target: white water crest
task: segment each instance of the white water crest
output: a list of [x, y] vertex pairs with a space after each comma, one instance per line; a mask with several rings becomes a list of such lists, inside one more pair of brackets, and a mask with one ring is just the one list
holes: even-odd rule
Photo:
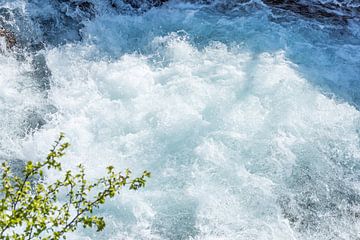
[[[106, 204], [98, 213], [105, 216], [107, 227], [103, 233], [82, 229], [70, 235], [69, 239], [176, 239], [202, 240], [235, 239], [260, 240], [317, 240], [340, 239], [351, 240], [360, 238], [360, 151], [359, 140], [360, 114], [359, 109], [360, 37], [354, 29], [359, 27], [357, 19], [350, 20], [346, 26], [297, 16], [296, 22], [292, 13], [274, 11], [259, 1], [250, 1], [246, 4], [218, 4], [208, 5], [172, 2], [142, 13], [128, 14], [106, 9], [105, 3], [93, 1], [98, 12], [95, 18], [81, 21], [79, 39], [73, 33], [78, 28], [71, 24], [70, 31], [57, 32], [58, 25], [51, 29], [57, 34], [42, 36], [41, 27], [33, 29], [38, 34], [34, 42], [45, 40], [50, 43], [41, 50], [25, 54], [6, 52], [0, 58], [0, 158], [25, 159], [42, 159], [59, 132], [64, 132], [72, 145], [63, 161], [64, 168], [75, 169], [80, 162], [85, 165], [89, 178], [100, 178], [109, 164], [119, 169], [131, 168], [137, 174], [146, 169], [153, 173], [145, 189], [137, 192], [126, 191]], [[37, 9], [30, 5], [30, 17], [25, 15], [21, 21], [35, 21], [40, 18]]]

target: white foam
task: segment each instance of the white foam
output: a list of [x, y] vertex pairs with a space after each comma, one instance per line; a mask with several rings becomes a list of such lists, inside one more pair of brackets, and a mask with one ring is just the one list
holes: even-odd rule
[[[119, 168], [148, 169], [154, 173], [147, 190], [137, 193], [127, 194], [106, 206], [105, 213], [111, 221], [110, 226], [101, 237], [112, 239], [176, 239], [180, 238], [211, 239], [302, 239], [301, 234], [296, 233], [282, 213], [278, 200], [280, 192], [295, 194], [286, 182], [291, 176], [293, 168], [304, 160], [302, 155], [309, 151], [316, 151], [306, 157], [307, 161], [316, 161], [320, 164], [329, 161], [319, 148], [331, 141], [344, 146], [340, 151], [359, 155], [357, 128], [360, 114], [356, 109], [345, 103], [339, 103], [324, 96], [299, 75], [294, 65], [285, 58], [283, 52], [255, 54], [237, 49], [230, 49], [221, 43], [214, 43], [199, 51], [187, 41], [173, 34], [162, 38], [155, 38], [153, 44], [158, 52], [156, 58], [167, 64], [162, 66], [151, 57], [137, 54], [127, 54], [110, 61], [92, 59], [93, 46], [70, 45], [49, 51], [47, 55], [47, 63], [53, 75], [53, 85], [48, 99], [59, 109], [55, 119], [34, 135], [27, 145], [39, 150], [39, 157], [47, 151], [46, 147], [59, 131], [64, 131], [73, 144], [64, 166], [73, 167], [80, 162], [86, 165], [92, 177], [99, 177], [106, 165], [113, 164]], [[348, 228], [356, 227], [355, 223]]]
[[22, 147], [20, 138], [26, 134], [26, 126], [24, 130], [24, 127], [27, 116], [40, 107], [41, 107], [42, 103], [41, 97], [34, 88], [32, 80], [29, 75], [30, 73], [31, 67], [28, 61], [19, 62], [10, 55], [5, 53], [6, 55], [0, 55], [0, 63], [1, 67], [0, 74], [0, 133], [1, 137], [0, 144], [0, 158], [13, 158], [22, 157], [21, 150]]
[[[154, 174], [145, 190], [138, 192], [126, 192], [108, 203], [100, 212], [106, 217], [108, 227], [103, 233], [81, 230], [70, 235], [70, 239], [250, 239], [299, 240], [316, 239], [323, 240], [340, 236], [347, 240], [358, 238], [359, 223], [357, 203], [359, 205], [358, 164], [360, 153], [358, 144], [359, 112], [349, 104], [323, 95], [322, 91], [302, 68], [293, 63], [288, 56], [320, 61], [327, 72], [332, 52], [327, 55], [321, 50], [311, 52], [311, 40], [303, 44], [303, 23], [287, 28], [268, 21], [264, 14], [256, 12], [254, 17], [219, 17], [214, 9], [199, 10], [198, 6], [174, 3], [159, 9], [154, 9], [143, 15], [127, 15], [117, 16], [104, 12], [82, 30], [83, 42], [56, 47], [45, 51], [47, 65], [51, 72], [51, 86], [45, 101], [40, 93], [22, 86], [32, 80], [27, 74], [31, 67], [28, 60], [22, 63], [13, 58], [0, 55], [0, 111], [7, 115], [0, 115], [1, 154], [18, 156], [23, 159], [40, 159], [46, 155], [49, 147], [59, 132], [64, 132], [72, 145], [63, 162], [65, 168], [73, 169], [80, 163], [85, 164], [89, 178], [96, 178], [103, 175], [106, 166], [110, 164], [119, 169], [132, 168], [136, 174], [146, 168]], [[43, 101], [56, 107], [57, 113], [48, 113], [47, 124], [32, 135], [19, 136], [21, 122], [26, 118], [22, 110], [36, 108], [43, 105]], [[348, 53], [359, 48], [354, 43], [338, 50], [338, 55], [356, 65], [358, 61], [355, 52], [350, 59]], [[338, 83], [347, 91], [354, 73], [349, 73], [350, 66], [343, 72], [336, 68], [337, 75], [344, 75], [344, 82]], [[320, 39], [325, 36], [321, 32], [310, 39]], [[49, 175], [50, 181], [56, 175]]]

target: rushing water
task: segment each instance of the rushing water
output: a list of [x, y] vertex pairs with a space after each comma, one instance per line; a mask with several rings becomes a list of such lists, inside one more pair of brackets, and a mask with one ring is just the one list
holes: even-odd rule
[[42, 159], [59, 132], [65, 132], [72, 145], [63, 163], [67, 169], [81, 163], [85, 164], [89, 176], [96, 178], [103, 174], [105, 166], [111, 164], [121, 169], [129, 167], [138, 172], [147, 168], [153, 175], [146, 188], [139, 192], [127, 192], [108, 203], [100, 213], [106, 217], [107, 229], [101, 233], [81, 230], [69, 236], [70, 239], [179, 239], [216, 240], [220, 239], [263, 240], [328, 240], [333, 239], [360, 240], [360, 6], [357, 1], [298, 1], [303, 5], [296, 7], [288, 0], [290, 6], [278, 4], [274, 1], [244, 1], [226, 0], [209, 3], [174, 1], [152, 8], [150, 2], [137, 10], [119, 0], [110, 1], [96, 0], [80, 5], [83, 1], [27, 0], [0, 0], [0, 26], [15, 32], [18, 46], [10, 51], [2, 38], [0, 58], [0, 159]]

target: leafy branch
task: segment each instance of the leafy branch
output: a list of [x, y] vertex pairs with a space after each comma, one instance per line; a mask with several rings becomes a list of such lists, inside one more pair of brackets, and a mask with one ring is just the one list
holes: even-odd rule
[[[53, 183], [49, 184], [44, 181], [44, 170], [49, 169], [53, 169], [62, 172], [62, 167], [59, 159], [65, 155], [65, 150], [71, 145], [64, 141], [64, 133], [60, 135], [47, 156], [46, 160], [42, 162], [27, 162], [22, 172], [22, 176], [18, 176], [12, 172], [8, 162], [2, 163], [1, 167], [2, 171], [1, 175], [0, 192], [0, 239], [28, 240], [32, 239], [57, 240], [66, 238], [66, 233], [75, 231], [79, 225], [86, 227], [96, 227], [97, 231], [102, 231], [105, 226], [104, 218], [94, 215], [94, 209], [98, 208], [105, 203], [107, 199], [112, 198], [118, 194], [125, 187], [131, 190], [137, 190], [145, 186], [146, 179], [150, 177], [150, 172], [144, 171], [140, 177], [135, 178], [131, 178], [131, 172], [128, 168], [123, 172], [116, 172], [113, 166], [107, 167], [107, 174], [103, 177], [92, 182], [88, 181], [85, 176], [85, 170], [82, 164], [78, 165], [78, 172], [74, 173], [69, 170], [61, 177]], [[66, 197], [59, 199], [60, 194]]]

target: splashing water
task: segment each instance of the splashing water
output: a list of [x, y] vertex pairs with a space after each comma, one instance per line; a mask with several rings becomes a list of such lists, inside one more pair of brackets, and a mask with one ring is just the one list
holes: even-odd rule
[[[104, 1], [92, 1], [94, 16], [86, 14], [66, 1], [31, 1], [27, 3], [20, 1], [1, 1], [1, 9], [10, 13], [3, 23], [17, 33], [23, 48], [11, 52], [4, 47], [0, 56], [0, 158], [25, 159], [40, 159], [46, 154], [49, 145], [60, 131], [65, 132], [72, 146], [63, 164], [69, 169], [80, 163], [86, 165], [90, 177], [100, 177], [106, 165], [112, 164], [119, 168], [131, 168], [137, 171], [148, 169], [154, 174], [146, 189], [137, 193], [127, 192], [108, 203], [101, 211], [108, 223], [103, 233], [81, 230], [69, 236], [70, 239], [240, 239], [255, 240], [360, 239], [360, 158], [359, 133], [360, 119], [359, 104], [360, 48], [359, 19], [355, 12], [344, 22], [310, 18], [281, 8], [266, 5], [261, 1], [226, 2], [220, 1], [207, 5], [184, 2], [171, 2], [144, 12], [128, 11], [131, 7], [119, 1], [112, 1], [121, 6], [115, 9], [107, 7]], [[26, 31], [22, 30], [26, 24], [31, 27]]]

